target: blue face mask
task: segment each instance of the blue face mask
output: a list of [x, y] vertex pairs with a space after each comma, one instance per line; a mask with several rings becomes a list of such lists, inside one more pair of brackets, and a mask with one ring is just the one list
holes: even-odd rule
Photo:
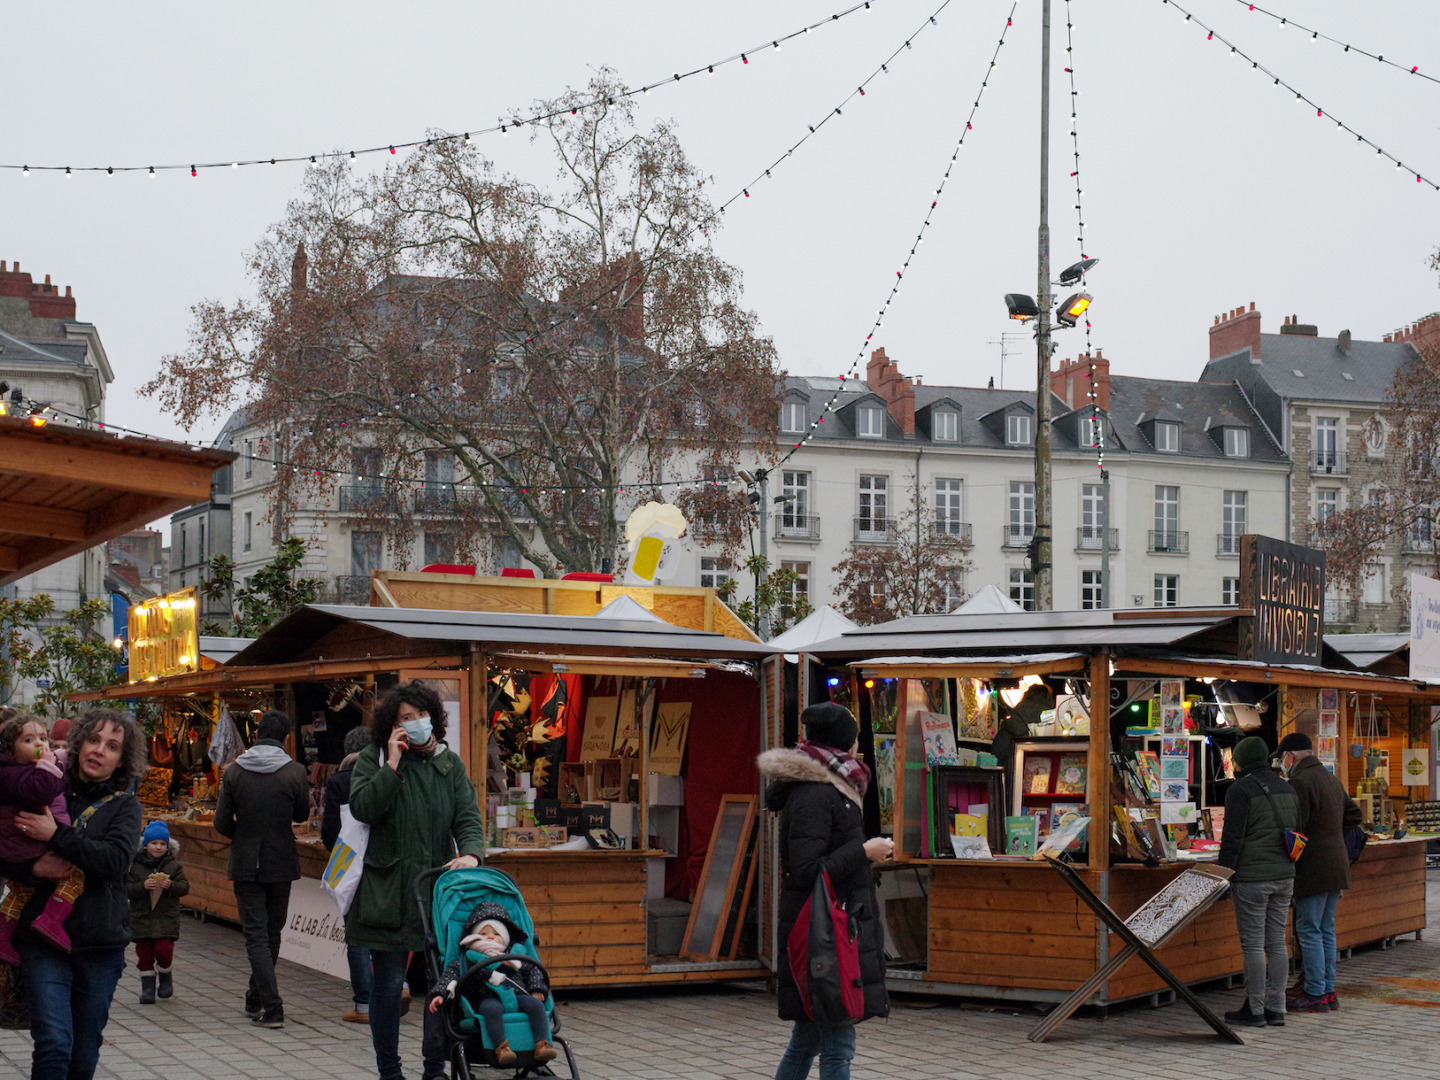
[[428, 714], [422, 713], [412, 720], [403, 721], [401, 725], [406, 734], [408, 742], [413, 745], [423, 745], [430, 740], [432, 732], [432, 723]]

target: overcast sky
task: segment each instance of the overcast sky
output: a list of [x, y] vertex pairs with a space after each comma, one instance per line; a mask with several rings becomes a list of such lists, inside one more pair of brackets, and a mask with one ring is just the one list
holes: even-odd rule
[[[1215, 314], [1254, 301], [1269, 333], [1288, 315], [1373, 340], [1440, 307], [1427, 257], [1440, 240], [1440, 195], [1339, 130], [1160, 0], [1055, 0], [1051, 221], [1054, 271], [1079, 257], [1068, 116], [1065, 13], [1072, 13], [1086, 248], [1102, 262], [1091, 276], [1093, 339], [1117, 373], [1194, 380], [1208, 357], [1206, 332]], [[760, 45], [849, 6], [824, 0], [692, 2], [339, 3], [250, 1], [236, 5], [10, 5], [3, 16], [7, 104], [0, 126], [0, 164], [138, 165], [306, 154], [489, 126], [509, 111], [584, 83], [603, 64], [637, 87]], [[717, 250], [745, 273], [746, 296], [792, 374], [834, 376], [850, 369], [920, 227], [1005, 23], [1010, 0], [954, 0], [928, 25], [941, 0], [872, 0], [872, 8], [707, 75], [659, 88], [641, 100], [640, 117], [672, 119], [691, 160], [713, 177], [716, 202], [730, 198], [838, 104], [908, 37], [913, 43], [867, 91], [727, 212]], [[110, 420], [160, 435], [187, 437], [136, 389], [185, 341], [191, 303], [248, 294], [243, 255], [298, 191], [301, 165], [143, 175], [0, 173], [0, 257], [76, 291], [80, 319], [96, 322], [116, 373], [107, 409]], [[1022, 0], [957, 165], [893, 309], [875, 339], [904, 372], [934, 384], [1034, 387], [1035, 359], [1028, 331], [1004, 318], [1003, 293], [1036, 290], [1040, 0]], [[1188, 0], [1185, 7], [1321, 106], [1431, 179], [1440, 181], [1440, 85], [1305, 35], [1232, 0]], [[1440, 5], [1430, 0], [1273, 0], [1262, 6], [1393, 61], [1440, 76]], [[502, 168], [546, 181], [551, 167], [516, 135], [480, 142]], [[1083, 329], [1061, 335], [1057, 359], [1084, 351]], [[1010, 334], [1002, 378], [999, 340]], [[188, 436], [212, 436], [218, 420]]]

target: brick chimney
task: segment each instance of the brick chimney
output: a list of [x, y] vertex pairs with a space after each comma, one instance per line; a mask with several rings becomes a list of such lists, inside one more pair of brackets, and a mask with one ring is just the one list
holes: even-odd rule
[[1108, 413], [1110, 406], [1110, 376], [1108, 359], [1103, 358], [1102, 351], [1097, 349], [1093, 356], [1082, 354], [1075, 360], [1064, 360], [1050, 378], [1052, 392], [1063, 400], [1071, 410], [1088, 405], [1092, 370], [1098, 408]]
[[1384, 336], [1383, 341], [1387, 343], [1411, 343], [1417, 351], [1428, 357], [1435, 357], [1440, 354], [1440, 311], [1425, 316], [1411, 325]]
[[1210, 331], [1210, 359], [1213, 360], [1240, 350], [1248, 346], [1251, 350], [1252, 362], [1258, 363], [1260, 359], [1261, 325], [1261, 314], [1251, 302], [1248, 312], [1243, 306], [1232, 310], [1227, 314], [1217, 315]]
[[53, 285], [47, 274], [43, 284], [34, 282], [30, 273], [21, 273], [18, 261], [8, 270], [6, 262], [0, 262], [0, 297], [23, 298], [27, 300], [31, 315], [38, 319], [66, 320], [76, 318], [76, 303], [68, 285], [62, 296], [59, 286]]
[[901, 375], [896, 364], [886, 356], [885, 349], [881, 347], [873, 351], [866, 369], [866, 380], [868, 388], [885, 400], [889, 413], [907, 436], [915, 434], [915, 394], [913, 382]]

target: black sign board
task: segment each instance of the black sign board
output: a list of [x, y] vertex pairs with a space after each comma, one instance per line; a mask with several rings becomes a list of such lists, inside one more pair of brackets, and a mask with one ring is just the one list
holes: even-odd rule
[[1239, 607], [1254, 609], [1254, 616], [1240, 619], [1239, 658], [1265, 663], [1319, 664], [1323, 631], [1323, 610], [1325, 587], [1325, 552], [1249, 533], [1241, 537]]

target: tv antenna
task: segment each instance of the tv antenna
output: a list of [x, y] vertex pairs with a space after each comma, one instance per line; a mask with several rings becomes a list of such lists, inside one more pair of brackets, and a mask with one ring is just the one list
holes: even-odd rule
[[992, 340], [986, 343], [993, 345], [998, 345], [1000, 349], [1000, 384], [998, 388], [1004, 389], [1004, 370], [1006, 358], [1014, 343], [1028, 339], [1030, 335], [1023, 333], [1002, 333], [998, 340]]

